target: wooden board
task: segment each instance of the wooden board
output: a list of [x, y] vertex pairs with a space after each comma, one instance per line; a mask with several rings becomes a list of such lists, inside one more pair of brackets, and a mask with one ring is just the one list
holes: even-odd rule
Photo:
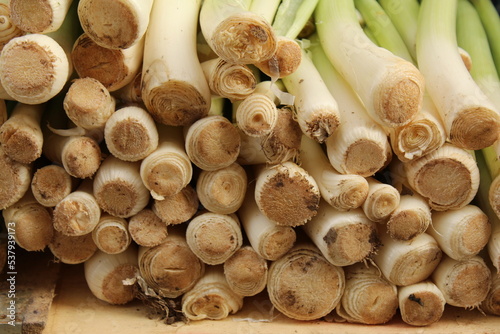
[[12, 260], [16, 260], [12, 267], [7, 266], [0, 276], [0, 334], [15, 333], [37, 334], [42, 333], [45, 327], [52, 302], [55, 294], [55, 290], [60, 271], [60, 264], [54, 262], [54, 256], [49, 252], [28, 252], [16, 247]]
[[167, 325], [160, 321], [147, 318], [147, 309], [139, 301], [123, 306], [112, 306], [96, 299], [91, 293], [86, 284], [83, 274], [83, 266], [65, 266], [58, 290], [50, 311], [45, 333], [55, 334], [70, 333], [87, 333], [126, 334], [146, 333], [150, 334], [169, 333], [197, 333], [210, 334], [233, 333], [237, 334], [292, 333], [338, 334], [365, 333], [374, 334], [417, 333], [484, 334], [500, 333], [500, 317], [486, 316], [475, 310], [468, 310], [451, 307], [447, 307], [446, 313], [439, 322], [430, 326], [420, 328], [407, 325], [397, 316], [390, 322], [384, 325], [357, 325], [345, 323], [331, 323], [324, 321], [315, 321], [307, 322], [291, 320], [274, 310], [264, 294], [254, 297], [245, 299], [244, 309], [224, 320], [217, 321], [207, 320], [192, 322], [188, 324], [179, 324]]

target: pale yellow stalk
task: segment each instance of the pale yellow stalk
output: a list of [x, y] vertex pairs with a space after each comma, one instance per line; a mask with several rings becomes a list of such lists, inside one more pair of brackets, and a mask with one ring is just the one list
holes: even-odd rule
[[337, 266], [347, 266], [359, 262], [365, 261], [375, 252], [380, 245], [376, 224], [368, 219], [361, 209], [353, 209], [345, 212], [336, 210], [323, 200], [319, 207], [318, 214], [302, 227], [309, 237], [329, 262]]
[[101, 215], [98, 223], [92, 231], [92, 237], [99, 250], [108, 254], [118, 254], [123, 252], [128, 248], [132, 241], [132, 239], [128, 230], [128, 222], [125, 218], [116, 217], [105, 213]]
[[371, 220], [377, 222], [382, 222], [390, 216], [399, 205], [401, 196], [397, 189], [392, 185], [379, 181], [372, 177], [367, 177], [368, 187], [368, 193], [366, 198], [361, 207], [366, 216]]
[[432, 274], [432, 280], [442, 292], [447, 304], [457, 307], [466, 308], [472, 308], [479, 307], [480, 303], [485, 299], [491, 286], [491, 271], [484, 261], [480, 256], [474, 256], [465, 260], [457, 261], [445, 255]]
[[69, 236], [61, 233], [55, 230], [54, 235], [48, 247], [51, 252], [57, 260], [65, 264], [78, 264], [83, 263], [86, 261], [98, 250], [92, 238], [92, 234], [88, 233], [80, 236]]
[[398, 287], [399, 312], [400, 311], [402, 320], [407, 324], [414, 326], [428, 326], [439, 321], [444, 314], [446, 301], [441, 291], [431, 280], [424, 280], [424, 281], [403, 287]]
[[39, 168], [35, 171], [31, 180], [31, 190], [36, 200], [45, 207], [55, 207], [61, 200], [72, 192], [77, 184], [76, 179], [72, 177], [62, 166], [55, 164], [50, 164]]
[[120, 159], [126, 161], [138, 161], [144, 159], [158, 148], [159, 137], [157, 127], [151, 115], [142, 107], [134, 105], [129, 105], [117, 109], [108, 119], [104, 127], [104, 138], [108, 149], [111, 154]]
[[195, 122], [187, 128], [185, 136], [185, 151], [192, 162], [198, 167], [203, 170], [214, 170], [228, 166], [235, 162], [239, 154], [240, 148], [240, 137], [237, 128], [227, 118], [217, 115], [205, 117]]
[[138, 275], [137, 248], [132, 246], [120, 254], [108, 254], [98, 250], [93, 256], [84, 263], [84, 274], [87, 285], [94, 296], [100, 300], [113, 305], [120, 305], [125, 304], [131, 301], [135, 298], [135, 286], [125, 283], [125, 281], [135, 279]]
[[137, 245], [147, 247], [153, 247], [158, 245], [164, 241], [168, 234], [167, 225], [149, 208], [145, 208], [129, 218], [128, 223], [128, 230], [132, 239]]
[[391, 237], [398, 240], [411, 240], [416, 236], [427, 231], [432, 222], [431, 208], [424, 198], [417, 194], [401, 194], [399, 204], [389, 217], [386, 223], [387, 230]]
[[79, 20], [84, 31], [98, 44], [104, 47], [115, 49], [120, 48], [125, 49], [130, 47], [139, 42], [145, 34], [150, 22], [150, 14], [154, 0], [80, 0], [78, 6], [78, 14]]
[[398, 306], [397, 287], [385, 278], [376, 267], [370, 264], [358, 263], [344, 268], [345, 276], [345, 290], [339, 303], [335, 311], [338, 316], [350, 323], [354, 323], [371, 325], [384, 324], [393, 318], [397, 311]]
[[78, 37], [73, 46], [71, 53], [71, 57], [74, 68], [80, 78], [90, 77], [98, 80], [109, 92], [115, 92], [131, 83], [137, 75], [141, 73], [144, 47], [144, 37], [132, 46], [125, 49], [112, 49], [101, 46], [93, 41], [85, 32]]
[[162, 243], [153, 247], [139, 247], [138, 262], [141, 275], [149, 287], [162, 297], [171, 298], [175, 298], [180, 296], [191, 290], [203, 275], [205, 271], [205, 265], [191, 250], [187, 244], [183, 229], [170, 229], [170, 233]]
[[110, 155], [102, 163], [93, 180], [93, 185], [94, 195], [99, 205], [105, 212], [118, 217], [127, 218], [132, 216], [145, 208], [150, 199], [149, 192], [142, 182], [139, 171], [141, 163], [124, 161]]
[[427, 232], [434, 237], [445, 254], [454, 259], [459, 261], [467, 259], [478, 254], [487, 244], [490, 239], [492, 228], [488, 217], [484, 211], [474, 204], [469, 204], [461, 208], [452, 210], [440, 211], [436, 211], [432, 213], [432, 225]]
[[205, 263], [209, 265], [215, 265], [224, 263], [230, 257], [243, 245], [243, 239], [239, 219], [235, 214], [219, 214], [206, 211], [197, 215], [189, 221], [186, 231], [186, 240], [191, 250]]
[[242, 296], [253, 296], [263, 291], [267, 285], [268, 271], [268, 261], [262, 257], [249, 245], [243, 245], [229, 258], [223, 264], [224, 275], [229, 286], [234, 292]]
[[301, 150], [300, 157], [301, 165], [317, 182], [322, 198], [330, 205], [337, 210], [342, 211], [358, 208], [364, 203], [368, 195], [369, 189], [368, 182], [365, 177], [354, 174], [341, 174], [335, 170], [319, 143], [303, 135], [301, 142]]
[[32, 1], [14, 0], [10, 0], [10, 16], [13, 24], [23, 31], [30, 33], [47, 33], [55, 31], [60, 28], [73, 1], [74, 0], [38, 0]]
[[254, 92], [257, 82], [257, 80], [253, 72], [247, 65], [230, 63], [218, 57], [213, 59], [207, 60], [201, 63], [202, 68], [206, 79], [213, 95], [227, 98], [232, 101], [244, 99]]
[[399, 286], [404, 286], [413, 284], [429, 278], [439, 264], [443, 253], [435, 239], [427, 233], [421, 233], [409, 241], [395, 240], [382, 228], [379, 232], [379, 237], [382, 245], [373, 257], [373, 260], [384, 276], [393, 284]]
[[17, 245], [21, 248], [28, 251], [43, 251], [48, 245], [53, 237], [54, 229], [52, 222], [52, 211], [38, 203], [34, 197], [31, 191], [28, 190], [22, 198], [10, 206], [2, 210], [3, 219], [7, 227], [11, 227], [10, 231], [15, 231], [14, 237]]
[[255, 166], [255, 200], [261, 212], [278, 225], [287, 226], [296, 226], [303, 225], [316, 215], [321, 197], [319, 189], [317, 184], [313, 177], [304, 169], [294, 162], [288, 161], [283, 163], [274, 165], [259, 165]]
[[418, 193], [422, 196], [427, 199], [432, 209], [440, 211], [450, 209], [457, 209], [469, 204], [476, 194], [479, 186], [479, 171], [474, 157], [467, 151], [449, 143], [447, 143], [436, 150], [420, 158], [404, 163], [404, 168], [409, 185]]
[[225, 278], [222, 265], [217, 266], [211, 266], [207, 267], [204, 274], [194, 286], [191, 290], [186, 292], [182, 297], [182, 313], [190, 320], [201, 320], [203, 319], [218, 320], [224, 319], [240, 310], [243, 306], [243, 296], [232, 291]]
[[91, 233], [100, 220], [101, 214], [101, 210], [93, 192], [93, 185], [91, 180], [86, 179], [73, 191], [64, 198], [55, 206], [53, 214], [53, 221], [54, 229], [65, 235], [72, 236], [80, 236]]
[[346, 282], [343, 269], [328, 262], [317, 248], [312, 243], [301, 243], [294, 246], [289, 252], [279, 259], [271, 263], [268, 274], [267, 290], [269, 295], [269, 299], [275, 308], [289, 318], [300, 320], [316, 320], [332, 312], [340, 301], [344, 292]]
[[214, 213], [224, 214], [228, 214], [236, 212], [243, 202], [247, 188], [248, 181], [247, 174], [244, 168], [236, 162], [226, 167], [213, 171], [200, 171], [196, 183], [196, 189], [199, 201], [205, 209]]
[[42, 153], [43, 141], [43, 135], [41, 127], [41, 123], [42, 115], [46, 108], [45, 104], [31, 105], [21, 103], [17, 103], [9, 117], [0, 127], [0, 143], [3, 147], [6, 155], [13, 160], [21, 163], [28, 164], [34, 161], [40, 157]]
[[168, 225], [176, 225], [187, 221], [195, 215], [198, 210], [199, 204], [199, 200], [195, 189], [189, 184], [175, 194], [161, 199], [154, 199], [152, 207], [153, 212], [160, 217], [160, 219]]
[[302, 135], [302, 131], [299, 126], [294, 117], [293, 110], [288, 106], [278, 107], [278, 119], [276, 124], [270, 134], [256, 137], [250, 136], [239, 129], [241, 146], [237, 162], [243, 165], [264, 164], [264, 163], [273, 164], [281, 163], [287, 161], [297, 161], [300, 151], [300, 146]]
[[186, 152], [184, 139], [181, 127], [173, 127], [157, 124], [157, 129], [159, 138], [157, 148], [142, 160], [140, 168], [141, 179], [153, 198], [159, 200], [175, 195], [179, 192], [191, 181], [193, 173], [193, 169], [191, 161]]
[[32, 175], [33, 164], [22, 164], [11, 160], [5, 153], [2, 145], [0, 145], [0, 170], [2, 171], [0, 174], [0, 209], [2, 210], [10, 206], [22, 198], [30, 186]]
[[280, 258], [292, 248], [296, 241], [297, 237], [295, 229], [290, 226], [280, 226], [267, 218], [258, 208], [254, 198], [254, 186], [249, 185], [245, 199], [237, 213], [246, 236], [250, 244], [257, 253], [266, 260], [274, 261]]

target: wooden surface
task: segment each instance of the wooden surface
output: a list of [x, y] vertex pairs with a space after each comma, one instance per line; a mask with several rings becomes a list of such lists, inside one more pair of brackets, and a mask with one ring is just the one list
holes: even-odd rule
[[[37, 334], [42, 333], [46, 324], [49, 312], [54, 296], [56, 286], [60, 271], [60, 264], [54, 262], [54, 256], [48, 252], [28, 252], [16, 247], [15, 253], [15, 266], [11, 268], [14, 271], [10, 271], [8, 266], [0, 275], [0, 333], [4, 334], [11, 333], [16, 333]], [[13, 303], [15, 311], [15, 319], [8, 317], [11, 313], [9, 308]]]
[[166, 325], [160, 321], [147, 318], [147, 309], [139, 301], [123, 306], [111, 306], [98, 300], [92, 295], [85, 282], [81, 265], [63, 267], [62, 275], [55, 299], [50, 310], [49, 317], [44, 333], [51, 334], [74, 333], [102, 333], [111, 334], [146, 333], [150, 334], [169, 333], [226, 334], [289, 333], [299, 334], [304, 333], [327, 334], [367, 333], [371, 334], [414, 333], [449, 333], [464, 334], [468, 333], [481, 334], [500, 333], [500, 317], [485, 316], [476, 310], [469, 310], [447, 307], [445, 315], [438, 323], [425, 327], [414, 327], [404, 324], [397, 315], [389, 324], [378, 326], [349, 324], [345, 323], [331, 323], [323, 321], [302, 322], [288, 319], [272, 308], [264, 293], [258, 296], [245, 299], [244, 309], [224, 320], [218, 321], [205, 320], [182, 324]]

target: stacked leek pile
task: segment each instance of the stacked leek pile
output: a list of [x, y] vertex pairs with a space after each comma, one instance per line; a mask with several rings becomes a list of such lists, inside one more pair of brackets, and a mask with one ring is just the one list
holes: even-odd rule
[[168, 319], [221, 319], [242, 309], [245, 298], [266, 292], [275, 309], [295, 320], [330, 319], [367, 324], [385, 324], [399, 311], [404, 322], [420, 327], [438, 321], [447, 305], [478, 309], [499, 316], [500, 226], [500, 172], [497, 149], [500, 129], [500, 18], [490, 0], [271, 0], [79, 0], [40, 1], [4, 0], [0, 5], [2, 11], [0, 69], [2, 108], [0, 134], [0, 206], [5, 223], [15, 223], [17, 245], [29, 251], [49, 250], [59, 262], [84, 265], [87, 284], [97, 298], [116, 305], [140, 298], [165, 310]]

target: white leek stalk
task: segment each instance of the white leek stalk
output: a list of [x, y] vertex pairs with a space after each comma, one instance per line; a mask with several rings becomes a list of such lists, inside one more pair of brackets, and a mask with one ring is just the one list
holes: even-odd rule
[[403, 287], [398, 287], [399, 310], [403, 321], [407, 324], [414, 326], [428, 326], [440, 320], [443, 315], [445, 309], [446, 301], [441, 291], [431, 280], [424, 280], [424, 281]]
[[303, 53], [301, 63], [295, 72], [283, 78], [282, 80], [288, 92], [295, 96], [295, 104], [297, 120], [304, 134], [320, 143], [322, 143], [334, 133], [341, 123], [341, 117], [339, 111], [339, 105], [322, 78], [319, 71], [304, 51]]
[[153, 116], [158, 123], [175, 126], [180, 125], [186, 126], [207, 115], [210, 107], [210, 90], [196, 53], [196, 33], [201, 0], [179, 0], [177, 1], [154, 1], [145, 40], [142, 73], [142, 97], [147, 109]]
[[88, 233], [80, 236], [69, 236], [61, 233], [55, 230], [54, 235], [48, 247], [51, 252], [55, 257], [59, 261], [66, 264], [78, 264], [83, 263], [86, 261], [98, 250], [92, 238], [92, 234]]
[[79, 20], [84, 31], [98, 44], [104, 47], [114, 49], [119, 48], [126, 49], [139, 42], [145, 34], [150, 22], [150, 15], [154, 0], [80, 0], [78, 7], [78, 14]]
[[280, 226], [268, 219], [258, 208], [254, 198], [254, 187], [249, 185], [245, 199], [237, 213], [246, 236], [253, 249], [263, 258], [270, 261], [274, 261], [280, 258], [292, 248], [296, 241], [297, 237], [295, 229], [289, 226]]
[[0, 184], [2, 185], [0, 188], [0, 209], [4, 209], [21, 199], [28, 189], [29, 189], [32, 177], [33, 164], [22, 164], [11, 160], [5, 153], [2, 145], [0, 145], [0, 170], [2, 171], [0, 174]]
[[330, 263], [312, 243], [301, 243], [294, 246], [289, 252], [279, 259], [271, 263], [269, 267], [267, 289], [270, 301], [276, 309], [288, 317], [297, 320], [314, 320], [322, 317], [333, 311], [340, 301], [345, 289], [345, 278], [343, 269]]
[[462, 208], [453, 210], [441, 211], [443, 212], [435, 211], [432, 215], [432, 226], [427, 232], [435, 238], [443, 252], [453, 259], [460, 261], [476, 255], [485, 247], [489, 240], [491, 235], [491, 225], [487, 215], [477, 206], [469, 204]]
[[[1, 83], [7, 94], [17, 101], [28, 104], [39, 104], [47, 101], [60, 92], [70, 76], [70, 64], [64, 50], [58, 42], [47, 35], [41, 34], [28, 34], [11, 39], [3, 48], [0, 58], [0, 77]], [[26, 68], [31, 70], [27, 73], [25, 72]]]
[[128, 231], [128, 222], [125, 218], [116, 217], [105, 213], [101, 215], [98, 223], [92, 231], [92, 236], [95, 243], [99, 250], [108, 254], [118, 254], [124, 252], [130, 246], [132, 239]]
[[131, 81], [123, 87], [113, 92], [114, 96], [123, 101], [131, 103], [142, 103], [142, 90], [141, 92], [142, 84], [142, 69], [140, 69], [137, 74], [133, 77]]
[[252, 0], [249, 5], [249, 10], [254, 13], [263, 16], [267, 22], [272, 23], [274, 19], [279, 6], [282, 0]]
[[63, 106], [68, 117], [75, 125], [85, 129], [103, 129], [110, 116], [114, 113], [116, 105], [115, 99], [104, 86], [100, 81], [91, 77], [78, 78], [72, 81], [64, 97]]
[[233, 110], [233, 121], [246, 135], [259, 137], [269, 135], [273, 130], [277, 123], [278, 117], [278, 113], [276, 103], [276, 97], [272, 89], [273, 82], [269, 81], [261, 81], [256, 86], [254, 92], [242, 100], [235, 101], [232, 106]]
[[196, 190], [198, 195], [198, 199], [205, 209], [212, 212], [222, 214], [228, 214], [236, 212], [243, 202], [247, 188], [248, 180], [246, 172], [242, 166], [237, 163], [234, 163], [226, 167], [213, 171], [200, 171], [196, 183]]
[[417, 194], [401, 194], [399, 204], [389, 217], [386, 224], [388, 232], [392, 238], [399, 240], [411, 240], [416, 236], [427, 231], [432, 222], [432, 218], [430, 206], [424, 198]]
[[336, 131], [326, 141], [327, 154], [331, 164], [338, 172], [346, 174], [357, 174], [363, 176], [371, 176], [385, 165], [389, 147], [387, 136], [383, 127], [378, 124], [369, 116], [367, 111], [354, 91], [331, 64], [319, 42], [316, 34], [312, 39], [311, 52], [313, 62], [321, 75], [326, 85], [338, 104], [341, 123]]
[[432, 274], [432, 280], [442, 292], [447, 304], [458, 307], [467, 308], [471, 309], [479, 306], [481, 302], [485, 299], [491, 286], [491, 271], [484, 261], [480, 256], [474, 256], [465, 260], [457, 261], [445, 255]]
[[167, 225], [149, 208], [145, 208], [129, 218], [128, 223], [128, 230], [132, 239], [137, 245], [147, 247], [153, 247], [158, 245], [164, 241], [168, 234]]
[[78, 37], [73, 46], [71, 53], [71, 57], [74, 68], [80, 78], [90, 77], [96, 79], [104, 85], [108, 91], [114, 92], [124, 87], [132, 82], [142, 69], [142, 65], [144, 46], [144, 37], [139, 41], [133, 45], [125, 49], [112, 49], [103, 47], [96, 43], [84, 32]]
[[368, 219], [361, 209], [353, 209], [346, 212], [338, 211], [322, 200], [319, 207], [318, 214], [309, 222], [303, 226], [303, 229], [310, 238], [329, 262], [337, 266], [347, 266], [359, 262], [366, 261], [376, 250], [379, 245], [378, 234], [376, 224]]
[[[73, 72], [73, 68], [70, 55], [73, 44], [81, 31], [76, 12], [77, 1], [73, 1], [72, 5], [64, 17], [62, 25], [55, 31], [47, 34], [33, 33], [13, 38], [3, 47], [0, 59], [0, 82], [7, 95], [16, 100], [28, 104], [37, 104], [45, 102], [57, 95], [63, 88]], [[31, 69], [26, 73], [27, 68]]]
[[135, 214], [144, 208], [148, 203], [150, 198], [149, 192], [142, 182], [139, 172], [140, 162], [131, 162], [123, 161], [111, 155], [110, 154], [102, 163], [93, 180], [94, 195], [100, 207], [106, 212], [118, 217], [127, 218]]
[[154, 247], [139, 247], [138, 262], [141, 276], [145, 280], [149, 287], [162, 297], [171, 298], [175, 298], [180, 296], [193, 288], [193, 287], [203, 275], [205, 271], [205, 265], [191, 250], [188, 245], [185, 238], [184, 231], [170, 229], [170, 232], [164, 242]]
[[[368, 113], [376, 120], [390, 127], [400, 126], [408, 123], [421, 108], [424, 92], [424, 78], [417, 68], [411, 63], [376, 45], [367, 37], [359, 24], [353, 0], [330, 1], [326, 0], [320, 0], [315, 12], [316, 26], [321, 43], [325, 52], [333, 65], [358, 94], [367, 109]], [[361, 78], [371, 78], [366, 80]]]
[[[437, 1], [429, 1], [425, 0], [421, 2], [417, 34], [417, 59], [419, 68], [426, 79], [428, 92], [435, 104], [444, 122], [445, 129], [449, 140], [458, 147], [475, 150], [490, 146], [498, 138], [500, 126], [499, 111], [475, 82], [463, 63], [457, 51], [456, 24], [457, 0]], [[454, 78], [450, 81], [450, 76]]]
[[31, 105], [21, 103], [17, 103], [9, 117], [0, 127], [0, 143], [3, 147], [5, 154], [13, 160], [21, 163], [28, 164], [34, 161], [40, 157], [42, 153], [43, 139], [43, 135], [40, 123], [41, 122], [42, 114], [45, 110], [45, 104]]
[[211, 265], [222, 264], [238, 250], [243, 245], [243, 239], [239, 219], [235, 214], [219, 214], [206, 211], [197, 215], [189, 221], [186, 231], [186, 240], [191, 250], [205, 263]]
[[[378, 45], [387, 49], [396, 55], [416, 65], [415, 43], [419, 6], [418, 2], [412, 0], [408, 1], [403, 1], [398, 4], [392, 4], [385, 1], [386, 6], [382, 7], [383, 3], [371, 0], [355, 0], [356, 7], [362, 15], [367, 25], [375, 36]], [[422, 107], [412, 120], [406, 125], [393, 128], [386, 128], [394, 152], [400, 160], [407, 161], [426, 154], [436, 149], [445, 143], [446, 137], [444, 126], [436, 108], [427, 92], [423, 98]]]
[[491, 235], [486, 248], [488, 253], [488, 256], [493, 266], [497, 271], [497, 273], [500, 272], [500, 219], [495, 211], [489, 198], [489, 193], [492, 180], [485, 161], [484, 151], [480, 151], [475, 154], [480, 173], [480, 184], [476, 198], [477, 204], [488, 217], [491, 227]]
[[396, 209], [400, 203], [401, 195], [395, 187], [389, 184], [379, 181], [372, 177], [368, 177], [367, 180], [369, 188], [367, 196], [361, 207], [366, 216], [371, 220], [377, 222], [381, 222], [387, 219]]
[[153, 212], [160, 217], [160, 219], [168, 225], [176, 225], [187, 221], [195, 215], [199, 207], [199, 200], [195, 189], [189, 184], [175, 194], [164, 198], [165, 199], [154, 199], [152, 207]]
[[283, 106], [277, 108], [278, 114], [278, 119], [276, 124], [270, 133], [266, 135], [256, 137], [250, 136], [239, 129], [241, 145], [237, 162], [242, 165], [265, 164], [263, 163], [274, 164], [281, 163], [287, 161], [296, 161], [300, 153], [300, 147], [302, 135], [302, 131], [295, 119], [292, 108], [288, 106]]
[[130, 105], [118, 109], [110, 116], [106, 122], [104, 129], [104, 138], [109, 152], [119, 159], [126, 161], [136, 161], [143, 160], [158, 148], [159, 137], [157, 127], [151, 115], [142, 107]]
[[93, 185], [91, 180], [86, 179], [73, 191], [65, 197], [55, 206], [53, 214], [53, 223], [55, 230], [69, 236], [78, 236], [85, 235], [91, 232], [99, 222], [101, 215], [101, 210], [97, 201], [93, 193]]
[[25, 31], [21, 30], [13, 21], [11, 17], [10, 2], [12, 0], [1, 0], [0, 3], [0, 50], [4, 48], [2, 47], [11, 39], [25, 34]]
[[404, 286], [414, 284], [430, 277], [442, 258], [442, 251], [434, 238], [426, 233], [422, 233], [408, 241], [396, 240], [390, 237], [388, 233], [381, 229], [379, 236], [382, 245], [373, 257], [374, 262], [380, 269], [383, 275], [392, 283], [398, 286]]
[[288, 161], [283, 163], [275, 165], [259, 165], [255, 167], [255, 200], [259, 209], [265, 215], [272, 221], [279, 225], [288, 226], [296, 226], [303, 225], [316, 215], [321, 197], [319, 189], [317, 184], [313, 177], [304, 169], [294, 162]]
[[485, 299], [481, 303], [479, 308], [487, 314], [498, 316], [500, 316], [500, 275], [497, 275], [496, 268], [492, 268], [491, 279], [492, 280], [490, 289]]
[[230, 63], [218, 57], [213, 59], [207, 60], [201, 63], [206, 79], [213, 95], [227, 98], [230, 100], [242, 100], [254, 92], [257, 81], [253, 72], [247, 65]]
[[229, 314], [233, 314], [240, 310], [243, 306], [243, 296], [232, 291], [225, 278], [222, 265], [217, 266], [211, 266], [207, 267], [204, 274], [194, 286], [182, 296], [182, 313], [190, 320], [200, 320], [204, 319], [219, 320], [227, 318]]
[[16, 244], [20, 247], [28, 251], [43, 251], [48, 245], [53, 237], [54, 229], [52, 222], [52, 211], [38, 203], [34, 197], [31, 191], [28, 190], [22, 198], [10, 206], [2, 210], [3, 219], [8, 227], [15, 226], [15, 232], [14, 236]]
[[137, 248], [132, 246], [120, 254], [108, 254], [101, 251], [98, 251], [84, 263], [84, 274], [86, 282], [90, 290], [95, 297], [110, 304], [117, 305], [125, 304], [131, 301], [135, 298], [135, 289], [133, 285], [126, 284], [127, 280], [135, 279], [139, 273], [137, 261]]
[[10, 0], [10, 16], [13, 24], [25, 32], [34, 33], [47, 33], [55, 31], [60, 28], [73, 1], [74, 0], [39, 0], [26, 2], [22, 0]]
[[31, 180], [31, 190], [36, 200], [45, 207], [55, 207], [61, 200], [72, 192], [76, 183], [76, 179], [72, 178], [62, 166], [55, 164], [50, 164], [39, 168], [35, 171]]
[[68, 173], [73, 177], [83, 179], [94, 176], [101, 164], [102, 154], [99, 144], [95, 139], [82, 135], [60, 135], [56, 133], [51, 133], [49, 129], [44, 136], [42, 152], [44, 156], [54, 163], [61, 164]]
[[336, 308], [336, 314], [343, 319], [351, 323], [356, 323], [373, 325], [386, 323], [393, 318], [396, 313], [398, 306], [397, 287], [386, 279], [375, 266], [362, 263], [357, 263], [344, 268], [345, 276], [345, 289], [340, 302]]
[[224, 275], [226, 279], [227, 283], [234, 292], [242, 296], [253, 296], [263, 291], [267, 285], [268, 271], [268, 265], [267, 260], [262, 257], [249, 245], [245, 245], [240, 248], [229, 258], [223, 264]]
[[237, 128], [227, 118], [217, 115], [205, 117], [195, 122], [188, 127], [185, 136], [185, 151], [192, 162], [198, 167], [203, 170], [214, 170], [228, 166], [235, 162], [239, 154], [240, 146], [240, 137]]
[[300, 155], [301, 165], [317, 182], [322, 198], [330, 205], [337, 210], [342, 211], [358, 208], [364, 203], [368, 195], [369, 189], [368, 182], [365, 177], [354, 174], [341, 174], [334, 169], [325, 153], [319, 143], [303, 135], [301, 142], [301, 151]]
[[471, 153], [450, 143], [447, 143], [436, 150], [422, 157], [404, 163], [404, 168], [409, 183], [412, 189], [428, 200], [432, 209], [441, 211], [449, 209], [456, 209], [469, 204], [476, 194], [479, 186], [479, 171], [475, 160]]
[[158, 140], [158, 144], [157, 148], [142, 160], [140, 168], [141, 179], [153, 198], [160, 200], [178, 193], [191, 181], [193, 173], [193, 168], [190, 159], [186, 152], [183, 133], [181, 127], [173, 127], [157, 124]]
[[276, 36], [269, 22], [263, 17], [256, 13], [250, 11], [250, 7], [251, 1], [245, 0], [207, 0], [202, 3], [199, 20], [201, 30], [205, 39], [212, 50], [221, 58], [231, 63], [248, 64], [253, 64], [270, 58], [276, 50], [277, 45]]
[[301, 63], [303, 55], [302, 52], [301, 47], [298, 42], [293, 39], [277, 35], [277, 49], [274, 55], [270, 59], [254, 64], [257, 68], [273, 80], [280, 78], [284, 78], [295, 72], [299, 67]]

